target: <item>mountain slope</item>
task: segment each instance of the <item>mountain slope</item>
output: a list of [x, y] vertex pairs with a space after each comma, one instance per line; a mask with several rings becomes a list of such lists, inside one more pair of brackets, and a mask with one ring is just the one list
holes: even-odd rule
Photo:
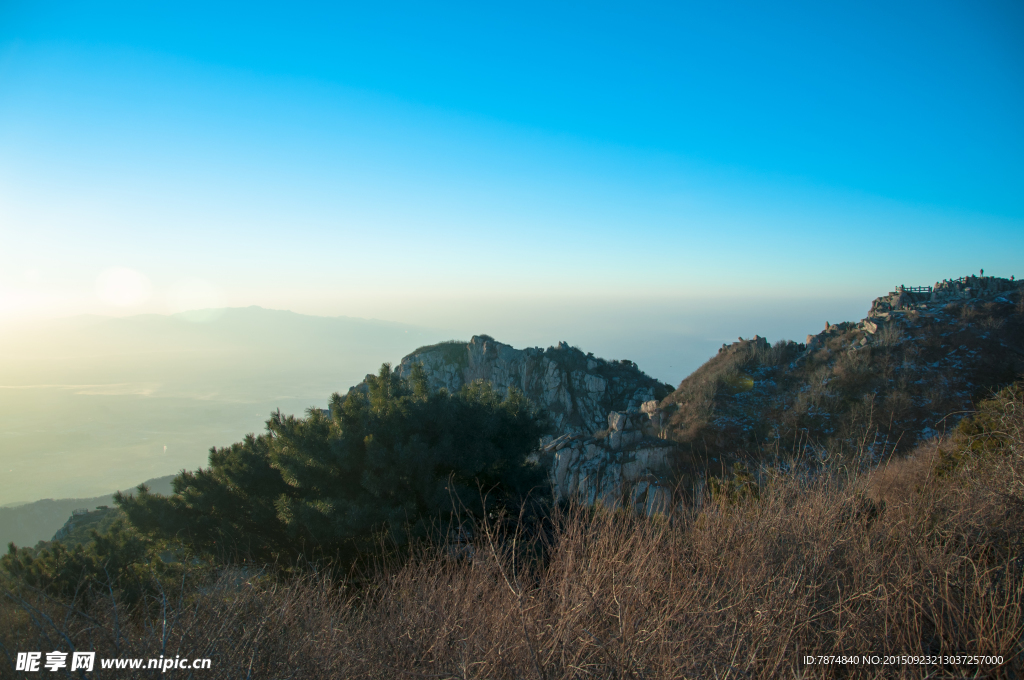
[[660, 403], [663, 435], [681, 445], [681, 466], [691, 468], [703, 460], [720, 466], [742, 458], [866, 449], [878, 457], [914, 446], [917, 442], [953, 426], [958, 414], [969, 410], [974, 402], [1024, 374], [1024, 306], [1021, 282], [991, 277], [967, 277], [920, 288], [902, 288], [875, 300], [868, 317], [859, 322], [834, 324], [802, 344], [782, 341], [773, 345], [759, 337], [722, 346], [720, 352], [687, 378]]

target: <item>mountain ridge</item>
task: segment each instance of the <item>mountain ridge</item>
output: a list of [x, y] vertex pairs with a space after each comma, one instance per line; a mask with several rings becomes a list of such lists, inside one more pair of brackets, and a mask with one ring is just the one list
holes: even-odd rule
[[967, 413], [978, 399], [984, 398], [1024, 375], [1024, 283], [996, 277], [963, 277], [920, 287], [897, 286], [895, 290], [874, 300], [867, 316], [857, 322], [827, 323], [824, 330], [800, 343], [781, 341], [771, 345], [760, 336], [723, 345], [717, 354], [681, 382], [678, 388], [660, 402], [657, 415], [663, 422], [664, 436], [676, 442], [685, 452], [682, 467], [694, 468], [697, 460], [715, 460], [723, 464], [763, 456], [770, 452], [779, 456], [820, 455], [827, 451], [863, 449], [879, 460], [897, 451], [904, 452], [956, 423], [956, 413]]
[[[394, 372], [408, 378], [415, 363], [423, 364], [430, 388], [455, 390], [472, 380], [491, 380], [500, 391], [512, 386], [523, 389], [535, 404], [552, 412], [554, 435], [541, 441], [535, 459], [549, 468], [549, 480], [559, 498], [577, 495], [585, 502], [622, 503], [649, 509], [666, 505], [674, 489], [685, 493], [701, 488], [708, 477], [726, 476], [735, 464], [802, 460], [813, 462], [834, 454], [867, 455], [875, 462], [905, 452], [955, 423], [974, 403], [1024, 375], [1024, 283], [996, 277], [963, 277], [921, 287], [901, 287], [872, 301], [868, 315], [859, 322], [827, 323], [824, 330], [800, 343], [784, 340], [772, 344], [758, 335], [726, 345], [664, 397], [645, 386], [611, 401], [587, 390], [588, 371], [599, 366], [594, 357], [561, 342], [557, 348], [516, 350], [487, 336], [474, 336], [470, 343], [453, 342], [424, 347], [406, 356]], [[631, 362], [627, 362], [636, 375], [647, 377]]]
[[[82, 509], [90, 510], [103, 505], [114, 507], [114, 493], [86, 498], [42, 499], [35, 501], [0, 507], [0, 547], [5, 547], [12, 542], [20, 546], [33, 546], [39, 541], [48, 540], [58, 532], [75, 510]], [[148, 480], [143, 483], [155, 493], [167, 494], [171, 492], [171, 481], [175, 475], [169, 475]], [[122, 491], [131, 492], [135, 487]]]

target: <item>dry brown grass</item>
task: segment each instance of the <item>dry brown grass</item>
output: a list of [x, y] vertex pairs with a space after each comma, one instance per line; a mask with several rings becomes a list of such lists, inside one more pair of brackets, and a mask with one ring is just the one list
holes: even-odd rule
[[[371, 584], [352, 592], [319, 575], [284, 583], [238, 570], [227, 570], [215, 584], [149, 616], [134, 615], [109, 602], [85, 612], [29, 594], [7, 600], [0, 621], [18, 621], [16, 629], [0, 630], [0, 641], [8, 651], [67, 649], [69, 640], [102, 656], [147, 657], [178, 654], [213, 658], [213, 667], [195, 678], [567, 678], [800, 677], [1020, 677], [1024, 671], [1024, 447], [1017, 422], [1012, 454], [969, 466], [939, 480], [931, 474], [934, 452], [922, 447], [915, 457], [866, 474], [778, 475], [768, 481], [759, 501], [710, 503], [667, 519], [574, 509], [555, 518], [541, 561], [522, 559], [539, 554], [509, 537], [483, 531], [471, 558], [453, 559], [446, 550], [425, 550], [403, 566], [380, 572]], [[1002, 667], [915, 665], [804, 666], [803, 655], [979, 654], [1004, 657]], [[128, 671], [112, 671], [110, 677], [132, 677]]]
[[938, 460], [940, 442], [936, 438], [921, 443], [907, 458], [894, 458], [876, 468], [868, 474], [866, 494], [875, 502], [883, 502], [889, 505], [903, 505], [915, 502], [919, 494], [928, 491], [935, 482], [935, 466]]
[[876, 342], [879, 346], [891, 348], [899, 346], [906, 338], [906, 334], [899, 326], [892, 322], [886, 322], [878, 331], [874, 337]]

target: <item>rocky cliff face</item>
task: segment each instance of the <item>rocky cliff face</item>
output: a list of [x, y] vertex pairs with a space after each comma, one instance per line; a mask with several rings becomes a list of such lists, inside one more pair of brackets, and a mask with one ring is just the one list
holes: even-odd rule
[[421, 348], [404, 358], [394, 370], [407, 379], [414, 364], [421, 363], [427, 373], [429, 387], [433, 390], [445, 389], [455, 391], [475, 380], [486, 380], [502, 393], [513, 387], [520, 389], [536, 405], [550, 413], [556, 435], [590, 435], [603, 427], [610, 411], [638, 411], [644, 402], [663, 399], [673, 388], [645, 375], [631, 360], [607, 361], [561, 343], [556, 347], [516, 349], [485, 335], [473, 337], [469, 343], [450, 342]]
[[[568, 434], [542, 442], [543, 446], [534, 459], [546, 467], [554, 498], [558, 500], [574, 499], [590, 505], [599, 504], [609, 507], [629, 507], [647, 513], [667, 511], [672, 501], [672, 473], [675, 444], [652, 436], [651, 419], [648, 413], [626, 412], [610, 412], [607, 418], [608, 428], [595, 437]], [[651, 401], [645, 410], [650, 411], [656, 402]]]

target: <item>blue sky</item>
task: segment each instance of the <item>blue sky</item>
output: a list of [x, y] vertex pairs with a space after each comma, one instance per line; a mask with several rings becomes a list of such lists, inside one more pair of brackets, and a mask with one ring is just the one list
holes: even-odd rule
[[[165, 312], [212, 304], [265, 306], [318, 314], [348, 314], [482, 332], [479, 321], [510, 313], [524, 326], [567, 307], [594, 309], [589, 324], [598, 328], [609, 307], [665, 310], [712, 303], [739, 313], [752, 298], [788, 309], [811, 298], [814, 313], [793, 325], [792, 337], [821, 328], [830, 299], [844, 314], [901, 283], [923, 284], [979, 270], [1009, 277], [1024, 257], [1024, 5], [1011, 2], [832, 3], [397, 4], [18, 2], [0, 1], [0, 321], [82, 313]], [[104, 280], [128, 286], [128, 295], [106, 295]]]

